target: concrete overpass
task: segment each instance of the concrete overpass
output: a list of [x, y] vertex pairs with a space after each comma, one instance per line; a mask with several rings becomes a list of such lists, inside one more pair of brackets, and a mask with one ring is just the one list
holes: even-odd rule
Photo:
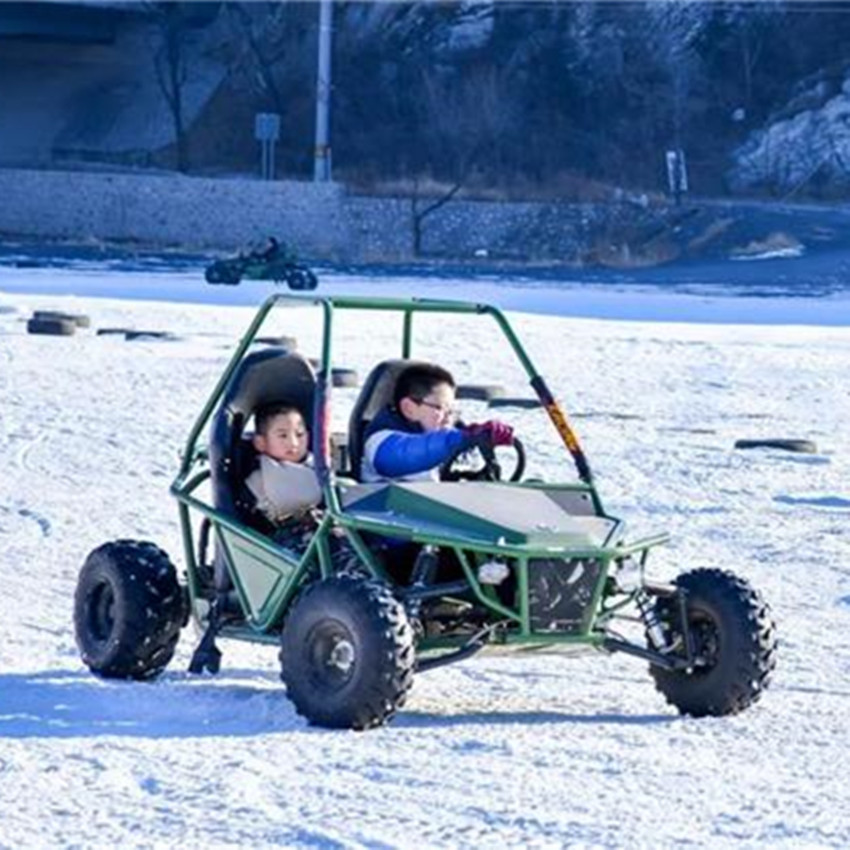
[[[146, 156], [173, 143], [174, 135], [167, 106], [158, 85], [153, 60], [155, 33], [149, 4], [106, 2], [0, 2], [0, 135], [0, 166], [47, 167], [73, 162], [144, 162]], [[193, 121], [223, 78], [224, 69], [205, 55], [201, 38], [193, 38], [194, 52], [185, 92], [187, 125]], [[199, 34], [216, 16], [220, 3], [199, 3], [190, 5]]]
[[117, 29], [127, 17], [145, 15], [143, 3], [55, 2], [12, 2], [0, 4], [0, 42], [14, 41], [19, 42], [45, 41], [63, 43], [94, 44], [108, 44], [114, 42]]

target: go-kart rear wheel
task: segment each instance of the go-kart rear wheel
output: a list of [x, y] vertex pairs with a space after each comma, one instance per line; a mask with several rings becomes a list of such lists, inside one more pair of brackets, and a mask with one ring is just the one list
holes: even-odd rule
[[81, 570], [76, 590], [74, 615], [76, 638], [84, 663], [95, 673], [106, 678], [150, 679], [161, 673], [174, 655], [181, 628], [185, 621], [185, 597], [178, 582], [175, 569], [165, 552], [150, 542], [122, 540], [103, 545], [91, 552]]
[[239, 283], [241, 279], [244, 264], [240, 261], [236, 260], [218, 260], [209, 265], [205, 271], [205, 281], [212, 284], [220, 284], [235, 285]]
[[404, 702], [412, 683], [415, 660], [414, 635], [402, 605], [382, 582], [351, 576], [338, 576], [309, 585], [294, 604], [284, 623], [281, 647], [282, 678], [296, 710], [312, 724], [330, 728], [368, 729], [386, 723]]
[[[697, 717], [736, 714], [757, 701], [768, 684], [776, 662], [777, 641], [769, 607], [749, 583], [730, 572], [716, 569], [698, 569], [679, 576], [675, 583], [686, 591], [688, 628], [696, 663], [691, 671], [673, 671], [651, 666], [650, 670], [657, 688], [681, 713]], [[676, 644], [681, 648], [684, 642], [677, 598], [668, 597], [659, 599], [655, 608], [669, 645]]]

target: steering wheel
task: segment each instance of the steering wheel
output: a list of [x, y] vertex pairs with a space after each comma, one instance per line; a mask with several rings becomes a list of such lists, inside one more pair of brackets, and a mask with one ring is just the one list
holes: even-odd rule
[[[488, 444], [481, 444], [458, 448], [440, 467], [440, 480], [449, 482], [464, 481], [502, 481], [502, 467], [498, 461], [494, 447]], [[515, 455], [515, 464], [510, 476], [506, 480], [513, 482], [519, 481], [524, 473], [526, 462], [526, 455], [523, 444], [518, 438], [514, 438], [510, 447]], [[470, 469], [455, 469], [454, 467], [460, 458], [478, 455], [483, 462], [481, 467]]]

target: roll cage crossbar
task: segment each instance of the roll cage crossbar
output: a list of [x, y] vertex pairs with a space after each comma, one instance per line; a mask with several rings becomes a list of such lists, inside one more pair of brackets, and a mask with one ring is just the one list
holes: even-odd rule
[[324, 491], [328, 507], [337, 514], [340, 510], [331, 468], [329, 435], [330, 421], [329, 403], [331, 383], [332, 335], [335, 311], [343, 310], [383, 311], [401, 313], [403, 318], [401, 355], [405, 360], [411, 357], [413, 337], [413, 315], [419, 313], [489, 315], [496, 321], [522, 366], [532, 387], [571, 456], [581, 480], [590, 487], [596, 497], [591, 470], [576, 435], [568, 421], [567, 416], [528, 356], [503, 313], [490, 305], [446, 300], [413, 298], [405, 299], [357, 297], [353, 296], [315, 297], [279, 293], [271, 296], [264, 302], [242, 339], [188, 436], [178, 476], [172, 488], [177, 489], [184, 482], [201, 451], [197, 441], [216, 410], [233, 375], [272, 309], [280, 303], [320, 307], [323, 314], [322, 348], [316, 386], [311, 448], [315, 459], [317, 473]]

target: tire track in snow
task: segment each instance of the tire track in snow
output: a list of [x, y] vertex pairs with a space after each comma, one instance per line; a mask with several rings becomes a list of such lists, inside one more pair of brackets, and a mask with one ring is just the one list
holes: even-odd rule
[[47, 430], [40, 430], [36, 435], [17, 451], [13, 460], [13, 464], [28, 472], [37, 472], [38, 470], [34, 467], [30, 461], [30, 456], [33, 450], [47, 439]]
[[49, 519], [35, 511], [25, 508], [20, 508], [17, 513], [20, 517], [34, 521], [38, 526], [43, 537], [49, 537], [52, 532], [52, 525]]
[[779, 495], [774, 497], [774, 502], [791, 506], [796, 506], [834, 510], [850, 510], [850, 499], [844, 498], [837, 496], [822, 496], [798, 497], [787, 495]]
[[[38, 526], [41, 536], [46, 538], [52, 535], [52, 523], [46, 516], [28, 508], [11, 508], [6, 506], [0, 505], [0, 518], [15, 517], [34, 522]], [[6, 528], [4, 524], [0, 522], [0, 533], [11, 533], [10, 529]]]
[[[10, 380], [7, 376], [12, 375], [12, 365], [14, 361], [14, 356], [11, 349], [5, 345], [0, 348], [0, 354], [6, 362], [0, 370], [0, 392], [2, 392], [4, 398], [8, 398], [8, 392], [10, 388]], [[8, 428], [5, 423], [6, 417], [0, 415], [0, 441], [2, 441], [2, 446], [8, 444], [9, 438]]]

